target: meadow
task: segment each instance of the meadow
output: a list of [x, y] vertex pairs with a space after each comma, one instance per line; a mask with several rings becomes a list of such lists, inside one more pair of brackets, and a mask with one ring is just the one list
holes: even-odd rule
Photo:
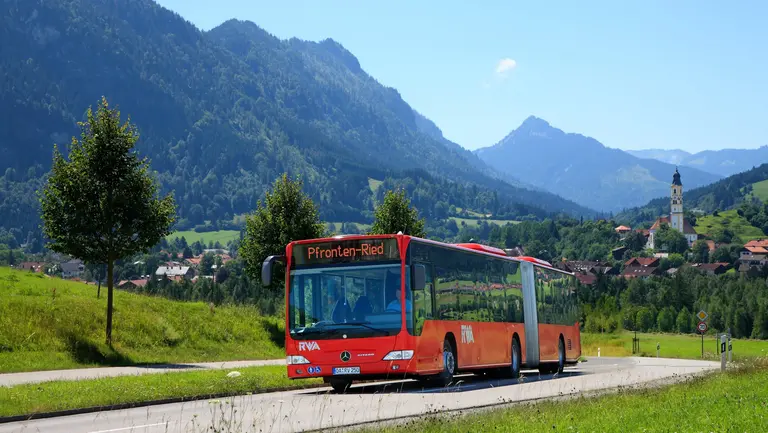
[[105, 345], [106, 309], [106, 290], [102, 288], [101, 298], [97, 299], [96, 286], [0, 267], [0, 373], [100, 366], [133, 365], [137, 364], [269, 359], [284, 358], [284, 323], [280, 318], [263, 316], [255, 306], [213, 306], [200, 302], [182, 302], [114, 290], [113, 347]]

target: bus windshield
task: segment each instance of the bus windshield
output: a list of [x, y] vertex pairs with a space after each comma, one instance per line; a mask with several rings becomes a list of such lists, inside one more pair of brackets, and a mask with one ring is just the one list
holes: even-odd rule
[[[301, 269], [292, 269], [289, 275], [289, 331], [292, 338], [303, 339], [361, 338], [365, 337], [395, 335], [400, 332], [402, 319], [401, 293], [401, 266], [399, 262], [390, 261], [389, 263], [365, 264], [345, 264], [324, 266]], [[406, 275], [406, 310], [410, 313], [411, 305], [409, 293], [408, 275]]]

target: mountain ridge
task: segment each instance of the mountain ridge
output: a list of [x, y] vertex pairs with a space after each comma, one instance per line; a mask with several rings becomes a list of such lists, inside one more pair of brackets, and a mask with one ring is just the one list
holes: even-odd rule
[[[520, 125], [495, 144], [474, 151], [480, 158], [493, 167], [511, 174], [524, 181], [597, 210], [616, 212], [628, 207], [637, 206], [663, 194], [676, 167], [659, 161], [638, 158], [622, 150], [607, 147], [594, 138], [577, 133], [567, 133], [536, 116], [529, 116]], [[699, 186], [714, 182], [722, 177], [688, 167], [689, 184]], [[525, 161], [525, 164], [510, 164], [510, 161]]]
[[322, 218], [332, 221], [369, 221], [380, 192], [370, 190], [370, 178], [403, 186], [412, 195], [422, 195], [440, 185], [446, 192], [419, 199], [422, 215], [434, 220], [446, 217], [435, 210], [453, 206], [516, 216], [534, 215], [539, 218], [561, 212], [593, 216], [595, 211], [555, 195], [516, 187], [496, 176], [469, 152], [423, 132], [414, 111], [396, 90], [382, 85], [361, 68], [355, 56], [331, 38], [318, 42], [276, 38], [252, 22], [232, 19], [204, 33], [180, 16], [148, 0], [117, 2], [109, 0], [5, 0], [9, 12], [0, 13], [2, 43], [0, 64], [7, 73], [7, 86], [0, 88], [0, 113], [9, 121], [0, 125], [0, 151], [8, 157], [0, 161], [0, 220], [5, 228], [14, 228], [20, 240], [39, 232], [38, 204], [33, 197], [50, 166], [52, 144], [64, 145], [79, 132], [75, 122], [104, 95], [139, 127], [138, 152], [149, 157], [164, 191], [174, 191], [179, 207], [179, 226], [188, 228], [208, 222], [226, 221], [251, 210], [281, 173], [303, 176], [305, 190], [321, 208]]
[[681, 164], [725, 177], [750, 170], [768, 161], [768, 145], [764, 145], [757, 148], [751, 149], [728, 148], [716, 150], [706, 150], [694, 153], [677, 150], [650, 149], [638, 150], [628, 152], [641, 157], [656, 159], [661, 161]]

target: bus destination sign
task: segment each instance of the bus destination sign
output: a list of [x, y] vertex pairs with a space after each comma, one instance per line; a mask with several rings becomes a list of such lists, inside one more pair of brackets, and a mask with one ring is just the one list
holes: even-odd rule
[[400, 258], [396, 239], [357, 239], [294, 245], [292, 255], [293, 264], [300, 265], [329, 264], [390, 260], [396, 260]]

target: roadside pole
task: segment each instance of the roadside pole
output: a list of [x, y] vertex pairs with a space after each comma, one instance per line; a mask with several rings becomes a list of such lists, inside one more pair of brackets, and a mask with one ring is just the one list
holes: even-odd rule
[[720, 341], [721, 363], [721, 371], [725, 372], [726, 368], [726, 336], [725, 334], [721, 334]]
[[731, 338], [730, 331], [729, 329], [728, 338], [728, 349], [727, 347], [728, 353], [728, 363], [732, 363], [732, 343]]

